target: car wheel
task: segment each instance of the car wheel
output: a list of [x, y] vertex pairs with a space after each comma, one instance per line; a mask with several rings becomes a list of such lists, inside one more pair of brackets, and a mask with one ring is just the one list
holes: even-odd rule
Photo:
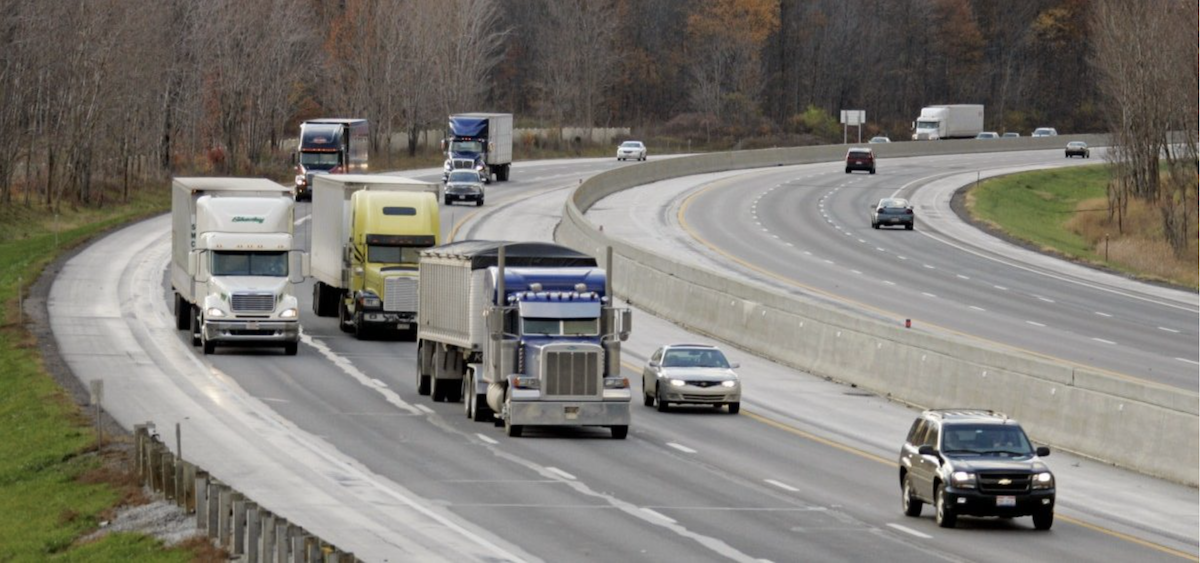
[[945, 503], [945, 485], [940, 483], [935, 492], [936, 522], [939, 527], [946, 528], [955, 528], [957, 515], [953, 512], [953, 508]]
[[629, 429], [628, 425], [618, 425], [610, 427], [612, 436], [613, 439], [622, 440], [626, 439]]
[[669, 407], [668, 403], [664, 399], [661, 393], [661, 388], [656, 385], [656, 394], [657, 408], [658, 412], [668, 412]]
[[845, 171], [846, 174], [850, 174], [851, 172], [850, 168], [846, 168]]
[[880, 228], [879, 224], [875, 222], [872, 222], [871, 225], [872, 228], [877, 230], [878, 229]]
[[909, 223], [905, 225], [905, 229], [910, 231], [914, 229], [914, 225], [913, 223]]
[[444, 197], [443, 200], [444, 205], [451, 205], [451, 201], [449, 197], [447, 196], [448, 197]]
[[648, 393], [644, 392], [643, 391], [644, 406], [649, 407], [653, 407], [655, 404], [655, 400], [654, 396]]
[[293, 356], [297, 355], [298, 351], [298, 342], [289, 342], [284, 345], [284, 354], [289, 356]]
[[1052, 526], [1054, 518], [1054, 513], [1052, 508], [1038, 511], [1033, 514], [1033, 521], [1035, 529], [1044, 531], [1045, 530], [1049, 530]]
[[740, 402], [728, 403], [728, 413], [735, 415], [740, 412]]
[[873, 166], [870, 170], [870, 174], [874, 175], [876, 172], [875, 168]]
[[919, 517], [922, 511], [922, 507], [923, 503], [913, 495], [910, 481], [905, 475], [902, 488], [902, 507], [905, 515], [911, 517]]
[[484, 200], [482, 197], [476, 200], [476, 206], [478, 207], [483, 205], [484, 204]]

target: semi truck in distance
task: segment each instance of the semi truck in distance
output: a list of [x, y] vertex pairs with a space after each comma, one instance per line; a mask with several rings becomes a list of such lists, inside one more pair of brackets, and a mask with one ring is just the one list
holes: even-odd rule
[[613, 439], [625, 439], [631, 419], [631, 393], [629, 379], [621, 375], [620, 349], [631, 329], [631, 310], [614, 307], [611, 301], [611, 248], [605, 269], [599, 269], [593, 257], [556, 244], [531, 242], [463, 241], [423, 250], [419, 264], [420, 314], [418, 326], [417, 391], [438, 401], [463, 401], [468, 418], [504, 424], [506, 434], [518, 438], [528, 426], [597, 426], [610, 428]]
[[366, 173], [368, 168], [369, 125], [367, 119], [336, 119], [331, 118], [305, 121], [300, 126], [300, 142], [297, 154], [294, 199], [311, 201], [313, 176], [321, 174], [339, 174]]
[[984, 106], [976, 104], [958, 104], [956, 105], [947, 105], [929, 106], [922, 108], [920, 115], [912, 125], [913, 131], [912, 140], [933, 140], [957, 138], [973, 138], [983, 131], [984, 119]]
[[443, 149], [447, 152], [442, 179], [447, 180], [450, 170], [469, 168], [475, 169], [486, 181], [509, 181], [512, 160], [513, 118], [511, 114], [489, 113], [463, 113], [449, 116], [449, 137], [443, 141]]
[[204, 354], [212, 354], [218, 346], [241, 345], [281, 346], [287, 355], [297, 354], [299, 339], [299, 306], [293, 287], [304, 280], [308, 267], [307, 255], [296, 247], [294, 236], [294, 204], [288, 188], [267, 179], [227, 178], [180, 178], [172, 180], [172, 258], [171, 271], [176, 329], [191, 331], [193, 345], [201, 346]]
[[311, 253], [312, 273], [316, 280], [313, 291], [313, 312], [320, 317], [338, 316], [340, 328], [362, 339], [374, 333], [399, 332], [409, 335], [416, 334], [418, 265], [420, 250], [439, 244], [440, 227], [437, 184], [393, 176], [348, 174], [344, 175], [319, 175], [314, 178], [311, 217]]

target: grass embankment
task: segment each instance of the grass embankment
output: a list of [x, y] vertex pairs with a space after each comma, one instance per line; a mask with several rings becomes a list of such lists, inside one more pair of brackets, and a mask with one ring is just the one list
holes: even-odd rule
[[65, 210], [56, 218], [49, 212], [28, 209], [19, 203], [0, 208], [0, 366], [0, 459], [0, 561], [189, 561], [196, 554], [186, 548], [166, 549], [156, 540], [140, 534], [112, 534], [95, 541], [83, 542], [79, 539], [97, 528], [100, 521], [110, 519], [117, 505], [139, 501], [140, 490], [125, 463], [112, 459], [120, 452], [98, 446], [91, 424], [64, 390], [45, 372], [32, 336], [19, 321], [18, 278], [26, 289], [46, 265], [62, 252], [109, 228], [168, 209], [167, 190], [162, 190], [156, 197], [143, 196], [128, 204], [96, 210]]
[[1147, 280], [1160, 281], [1195, 289], [1199, 286], [1200, 257], [1197, 226], [1193, 220], [1190, 248], [1186, 258], [1176, 257], [1163, 235], [1158, 209], [1139, 201], [1131, 202], [1123, 224], [1123, 233], [1118, 231], [1115, 219], [1109, 220], [1107, 199], [1108, 169], [1107, 164], [1074, 168], [1023, 173], [988, 180], [968, 192], [966, 204], [972, 216], [1015, 238], [1070, 259], [1119, 271]]

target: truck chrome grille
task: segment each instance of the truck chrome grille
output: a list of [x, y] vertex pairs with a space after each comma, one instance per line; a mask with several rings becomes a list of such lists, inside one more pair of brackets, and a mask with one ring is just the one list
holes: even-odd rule
[[452, 164], [453, 169], [470, 169], [474, 168], [474, 161], [469, 159], [453, 159]]
[[404, 276], [393, 276], [385, 279], [383, 302], [384, 310], [390, 312], [416, 312], [418, 307], [418, 282], [414, 277]]
[[275, 306], [275, 295], [272, 293], [234, 293], [231, 298], [231, 307], [234, 312], [269, 312], [274, 310]]
[[602, 385], [600, 373], [600, 354], [596, 351], [548, 351], [542, 355], [543, 369], [543, 377], [542, 385], [544, 396], [596, 396], [600, 394]]

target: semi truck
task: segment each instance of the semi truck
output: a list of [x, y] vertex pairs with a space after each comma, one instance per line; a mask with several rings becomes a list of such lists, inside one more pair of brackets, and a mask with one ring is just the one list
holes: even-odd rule
[[416, 333], [417, 303], [417, 267], [420, 250], [439, 244], [440, 228], [437, 184], [393, 176], [348, 174], [315, 176], [311, 228], [312, 273], [316, 280], [313, 291], [313, 312], [319, 316], [339, 318], [339, 328], [362, 339], [372, 334], [398, 331], [410, 337]]
[[444, 165], [443, 180], [447, 179], [451, 170], [467, 168], [473, 168], [487, 181], [509, 181], [512, 160], [513, 118], [511, 114], [489, 113], [463, 113], [449, 116], [449, 137], [443, 141], [443, 148], [448, 154]]
[[367, 119], [326, 118], [302, 122], [300, 126], [300, 142], [297, 154], [294, 199], [311, 201], [313, 176], [321, 174], [341, 174], [366, 173], [368, 169], [369, 125]]
[[218, 346], [245, 345], [281, 346], [287, 355], [297, 354], [299, 339], [299, 304], [293, 290], [307, 276], [308, 256], [296, 247], [294, 236], [294, 204], [287, 187], [266, 179], [232, 178], [179, 178], [172, 180], [172, 256], [171, 273], [176, 329], [191, 331], [193, 345], [201, 346], [204, 354], [212, 354]]
[[420, 395], [432, 395], [433, 401], [463, 402], [466, 415], [473, 420], [503, 424], [507, 435], [518, 438], [528, 426], [597, 426], [610, 428], [613, 439], [625, 439], [631, 419], [629, 379], [621, 375], [620, 349], [631, 329], [631, 310], [614, 307], [611, 301], [611, 248], [606, 269], [599, 269], [593, 257], [553, 243], [480, 241], [460, 241], [422, 251], [419, 267], [420, 313], [418, 326], [417, 389]]
[[984, 123], [984, 106], [976, 104], [959, 104], [931, 106], [922, 108], [920, 115], [912, 125], [913, 131], [912, 140], [933, 140], [957, 138], [972, 138], [982, 132]]

